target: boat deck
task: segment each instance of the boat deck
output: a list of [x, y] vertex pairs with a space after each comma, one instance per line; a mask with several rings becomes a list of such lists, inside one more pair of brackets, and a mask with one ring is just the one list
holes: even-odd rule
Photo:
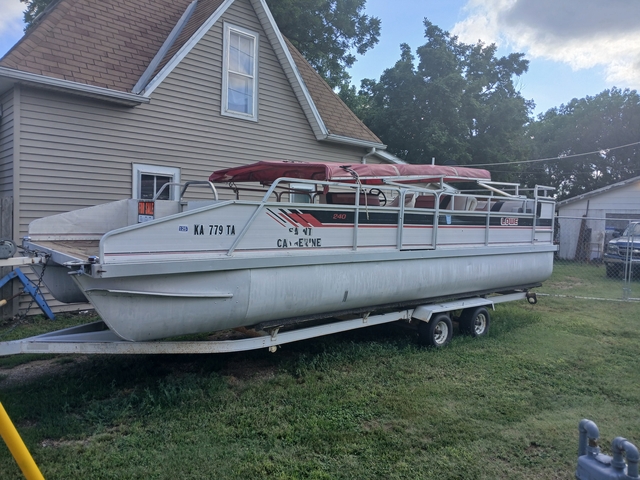
[[86, 261], [88, 256], [99, 256], [99, 240], [60, 240], [56, 241], [38, 241], [38, 245], [47, 249], [61, 253], [82, 262]]

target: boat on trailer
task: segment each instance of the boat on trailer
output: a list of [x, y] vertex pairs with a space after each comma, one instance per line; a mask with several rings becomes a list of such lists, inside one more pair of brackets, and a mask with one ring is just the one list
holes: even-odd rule
[[[555, 204], [549, 187], [539, 186], [527, 191], [512, 183], [492, 182], [488, 170], [434, 165], [342, 164], [268, 161], [216, 171], [205, 182], [187, 182], [175, 200], [160, 200], [162, 189], [153, 200], [123, 200], [33, 220], [22, 246], [28, 256], [42, 259], [34, 267], [53, 296], [64, 303], [90, 302], [103, 320], [96, 325], [46, 337], [45, 344], [80, 341], [94, 345], [107, 343], [125, 345], [111, 350], [151, 352], [164, 342], [148, 341], [193, 334], [242, 328], [255, 330], [257, 337], [244, 345], [273, 346], [286, 342], [285, 331], [295, 340], [375, 323], [374, 317], [390, 321], [395, 311], [407, 321], [418, 320], [419, 330], [426, 343], [440, 345], [451, 339], [451, 312], [462, 311], [460, 328], [478, 336], [486, 332], [489, 318], [487, 308], [502, 301], [534, 297], [527, 291], [551, 276], [555, 249], [553, 238]], [[209, 200], [194, 196], [195, 186], [209, 189]]]

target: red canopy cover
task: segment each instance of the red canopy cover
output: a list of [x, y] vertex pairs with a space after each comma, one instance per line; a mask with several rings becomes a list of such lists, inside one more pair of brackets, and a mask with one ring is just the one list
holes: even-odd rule
[[278, 161], [262, 161], [253, 164], [214, 171], [208, 180], [212, 182], [259, 182], [263, 184], [269, 184], [282, 177], [323, 181], [355, 182], [357, 177], [363, 184], [380, 184], [382, 178], [405, 177], [395, 180], [406, 183], [425, 183], [439, 181], [441, 177], [446, 181], [460, 181], [491, 180], [490, 174], [487, 170], [466, 167], [434, 165], [390, 164], [345, 164], [325, 162], [310, 163], [304, 162]]

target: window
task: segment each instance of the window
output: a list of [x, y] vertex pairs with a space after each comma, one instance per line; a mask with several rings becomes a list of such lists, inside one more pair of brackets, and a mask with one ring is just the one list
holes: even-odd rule
[[224, 31], [223, 77], [222, 84], [222, 114], [257, 121], [257, 58], [258, 34], [225, 23]]
[[[166, 183], [173, 182], [180, 183], [180, 169], [178, 168], [139, 164], [133, 164], [132, 197], [138, 199], [152, 199]], [[177, 200], [179, 193], [179, 186], [170, 186], [165, 188], [158, 198], [160, 200]]]

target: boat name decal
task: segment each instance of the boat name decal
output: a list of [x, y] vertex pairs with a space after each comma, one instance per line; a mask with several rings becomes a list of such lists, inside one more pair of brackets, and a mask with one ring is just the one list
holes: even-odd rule
[[289, 228], [289, 233], [291, 233], [296, 236], [300, 235], [311, 236], [312, 234], [313, 229], [310, 227], [301, 228], [297, 227], [291, 227], [293, 228]]
[[290, 234], [301, 238], [292, 239], [282, 238], [277, 240], [277, 248], [291, 248], [296, 247], [300, 248], [317, 247], [321, 247], [321, 238], [312, 238], [313, 232], [313, 227], [290, 227], [288, 230]]
[[283, 239], [277, 239], [277, 248], [290, 248], [297, 247], [301, 248], [310, 247], [321, 247], [321, 238], [300, 238], [293, 241], [285, 238]]
[[[199, 224], [194, 224], [194, 235], [205, 235], [207, 234], [211, 236], [230, 235], [236, 235], [235, 225], [221, 225], [211, 224], [207, 225]], [[183, 231], [181, 226], [179, 231]]]
[[517, 226], [518, 224], [518, 218], [516, 217], [501, 217], [501, 225], [506, 226]]

